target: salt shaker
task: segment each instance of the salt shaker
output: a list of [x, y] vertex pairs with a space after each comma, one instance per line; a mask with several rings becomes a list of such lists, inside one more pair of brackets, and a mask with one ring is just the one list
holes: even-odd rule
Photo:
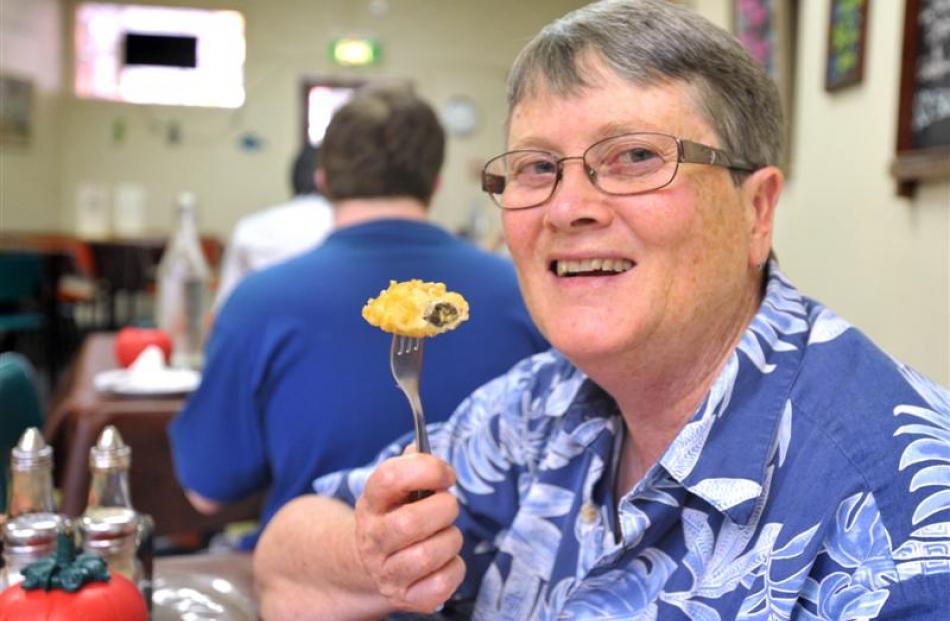
[[11, 452], [10, 459], [10, 496], [8, 506], [8, 518], [14, 518], [25, 513], [56, 512], [53, 492], [53, 453], [52, 448], [45, 441], [39, 429], [32, 427], [24, 432]]
[[68, 519], [56, 513], [52, 481], [53, 451], [36, 427], [25, 430], [10, 455], [10, 489], [8, 521], [3, 525], [3, 568], [0, 574], [0, 589], [16, 584], [22, 580], [21, 570], [25, 566], [54, 552], [57, 533], [63, 531], [70, 533], [71, 527]]
[[79, 520], [79, 528], [83, 551], [103, 556], [112, 570], [124, 575], [136, 584], [151, 608], [154, 522], [149, 515], [137, 512], [132, 506], [128, 475], [131, 459], [131, 449], [124, 442], [117, 429], [110, 425], [102, 431], [95, 446], [90, 449], [90, 464], [91, 480], [86, 509]]

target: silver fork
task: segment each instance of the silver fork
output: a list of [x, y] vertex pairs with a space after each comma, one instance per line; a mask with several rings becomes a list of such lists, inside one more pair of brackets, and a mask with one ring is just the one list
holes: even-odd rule
[[423, 358], [423, 342], [422, 338], [407, 337], [394, 334], [391, 345], [390, 360], [391, 371], [398, 385], [408, 399], [412, 412], [415, 430], [416, 448], [421, 453], [430, 453], [430, 448], [419, 390], [420, 376]]

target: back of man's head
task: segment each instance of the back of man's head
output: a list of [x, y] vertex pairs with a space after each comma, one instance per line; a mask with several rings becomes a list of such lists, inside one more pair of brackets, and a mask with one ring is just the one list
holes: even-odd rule
[[325, 176], [323, 191], [330, 200], [408, 196], [428, 205], [444, 158], [445, 134], [431, 106], [404, 88], [376, 88], [359, 92], [334, 114], [321, 145], [320, 164]]
[[293, 191], [295, 196], [303, 196], [319, 193], [315, 181], [315, 176], [319, 151], [317, 147], [307, 143], [301, 149], [296, 156], [291, 173], [291, 180]]

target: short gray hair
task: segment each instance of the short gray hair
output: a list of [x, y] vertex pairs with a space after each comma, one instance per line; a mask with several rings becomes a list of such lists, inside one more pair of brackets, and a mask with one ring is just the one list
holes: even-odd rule
[[[574, 11], [548, 25], [520, 52], [509, 73], [507, 97], [510, 115], [519, 102], [543, 87], [560, 97], [573, 95], [593, 85], [584, 77], [582, 64], [586, 55], [592, 52], [620, 77], [636, 85], [652, 86], [670, 82], [682, 82], [692, 87], [698, 96], [697, 103], [706, 120], [716, 132], [724, 149], [757, 165], [778, 164], [783, 153], [784, 134], [780, 99], [776, 85], [736, 38], [693, 11], [675, 5], [666, 0], [603, 0]], [[743, 177], [734, 175], [737, 182]]]

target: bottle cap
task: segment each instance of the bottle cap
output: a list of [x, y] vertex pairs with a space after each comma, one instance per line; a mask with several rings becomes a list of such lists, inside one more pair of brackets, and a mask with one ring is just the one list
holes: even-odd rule
[[97, 470], [114, 469], [128, 469], [131, 461], [131, 450], [124, 442], [116, 427], [109, 424], [100, 434], [95, 446], [90, 449], [90, 467]]
[[69, 530], [68, 520], [59, 514], [46, 512], [23, 514], [4, 524], [3, 530], [4, 548], [12, 554], [40, 553], [45, 548], [53, 549], [57, 533], [62, 530]]
[[125, 537], [137, 533], [139, 521], [137, 512], [133, 509], [122, 507], [109, 507], [107, 508], [98, 508], [87, 512], [79, 519], [79, 527], [83, 542], [111, 540]]
[[194, 210], [197, 201], [196, 196], [193, 192], [185, 191], [178, 194], [176, 201], [177, 208], [180, 210]]
[[22, 434], [17, 444], [11, 451], [11, 471], [26, 471], [43, 468], [52, 467], [53, 450], [45, 441], [39, 429], [35, 427], [30, 427]]

